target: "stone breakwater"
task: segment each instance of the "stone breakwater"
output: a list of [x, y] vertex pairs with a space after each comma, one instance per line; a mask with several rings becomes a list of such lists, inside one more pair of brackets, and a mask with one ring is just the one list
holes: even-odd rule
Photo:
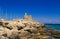
[[30, 16], [26, 14], [25, 15], [23, 19], [15, 19], [11, 21], [9, 21], [2, 19], [0, 21], [0, 39], [54, 39], [54, 38], [51, 33], [51, 30], [48, 30], [44, 24], [42, 24], [35, 20]]

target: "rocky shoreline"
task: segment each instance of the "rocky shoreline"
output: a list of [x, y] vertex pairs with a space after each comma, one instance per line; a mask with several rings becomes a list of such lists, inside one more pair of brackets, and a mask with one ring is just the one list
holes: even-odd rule
[[60, 37], [60, 32], [59, 31], [51, 30], [53, 29], [49, 29], [44, 25], [46, 24], [42, 24], [35, 20], [29, 15], [25, 14], [23, 19], [15, 19], [11, 21], [9, 21], [2, 19], [0, 21], [0, 39], [54, 39], [54, 37]]

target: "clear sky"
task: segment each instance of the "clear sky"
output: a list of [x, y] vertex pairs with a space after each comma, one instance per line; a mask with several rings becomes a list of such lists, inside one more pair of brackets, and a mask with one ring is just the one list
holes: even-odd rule
[[[60, 23], [60, 0], [0, 0], [0, 18], [12, 19], [15, 18], [22, 18], [23, 17], [25, 12], [29, 13], [28, 14], [33, 16], [33, 18], [43, 23]], [[7, 14], [6, 15], [6, 13], [7, 13]]]

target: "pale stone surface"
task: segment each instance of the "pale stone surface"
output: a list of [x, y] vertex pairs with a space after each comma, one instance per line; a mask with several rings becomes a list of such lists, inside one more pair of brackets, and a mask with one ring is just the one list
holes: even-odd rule
[[47, 30], [44, 24], [42, 24], [32, 18], [31, 15], [29, 15], [25, 14], [23, 19], [14, 19], [13, 21], [9, 21], [2, 19], [0, 21], [0, 36], [1, 34], [0, 39], [52, 39], [51, 36], [45, 34], [47, 33], [46, 30]]

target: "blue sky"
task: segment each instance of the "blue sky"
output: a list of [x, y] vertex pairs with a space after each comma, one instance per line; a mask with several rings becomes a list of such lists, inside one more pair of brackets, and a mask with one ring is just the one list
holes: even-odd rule
[[[32, 15], [33, 18], [41, 22], [41, 23], [60, 23], [60, 0], [0, 0], [0, 18], [13, 19], [13, 18], [23, 18], [25, 12], [27, 12], [29, 15]], [[6, 14], [7, 13], [7, 14]], [[7, 16], [6, 15], [7, 15]], [[11, 16], [12, 16], [12, 17]]]

